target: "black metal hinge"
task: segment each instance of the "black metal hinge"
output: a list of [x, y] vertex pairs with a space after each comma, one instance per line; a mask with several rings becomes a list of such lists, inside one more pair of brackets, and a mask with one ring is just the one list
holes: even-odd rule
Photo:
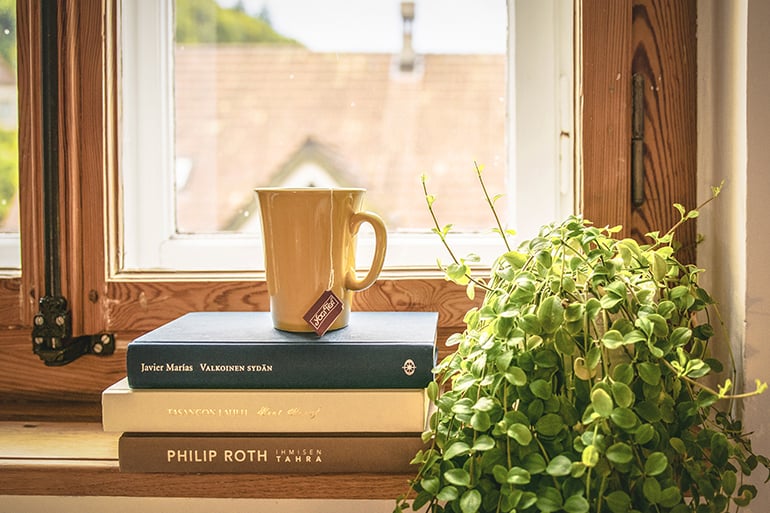
[[632, 77], [632, 117], [631, 122], [632, 126], [631, 143], [631, 201], [634, 208], [640, 207], [645, 202], [644, 183], [645, 178], [644, 159], [644, 76], [635, 72]]
[[66, 365], [84, 354], [108, 355], [113, 353], [115, 348], [114, 336], [108, 333], [72, 337], [71, 316], [66, 300], [61, 294], [61, 278], [59, 226], [59, 161], [58, 157], [59, 139], [59, 123], [58, 112], [59, 106], [58, 75], [59, 71], [58, 50], [58, 0], [44, 0], [40, 6], [41, 24], [42, 146], [44, 256], [45, 262], [45, 296], [39, 300], [39, 312], [33, 317], [32, 343], [34, 352], [49, 366]]

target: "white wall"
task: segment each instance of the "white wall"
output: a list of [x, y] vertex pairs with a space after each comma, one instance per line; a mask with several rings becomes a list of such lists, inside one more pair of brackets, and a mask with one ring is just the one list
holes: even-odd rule
[[[699, 196], [701, 200], [710, 196], [710, 186], [725, 180], [723, 194], [702, 212], [698, 229], [706, 238], [698, 251], [698, 265], [707, 270], [702, 283], [719, 302], [727, 334], [719, 338], [719, 344], [729, 340], [737, 361], [739, 389], [754, 390], [755, 380], [770, 381], [770, 345], [766, 341], [770, 328], [770, 175], [770, 65], [767, 57], [770, 53], [770, 3], [765, 0], [704, 0], [698, 2], [698, 150]], [[753, 446], [756, 452], [770, 456], [770, 391], [745, 402], [739, 410], [748, 431], [753, 431]], [[759, 496], [746, 511], [760, 513], [770, 511], [770, 485], [762, 484], [768, 473], [758, 470], [752, 480], [759, 489]]]

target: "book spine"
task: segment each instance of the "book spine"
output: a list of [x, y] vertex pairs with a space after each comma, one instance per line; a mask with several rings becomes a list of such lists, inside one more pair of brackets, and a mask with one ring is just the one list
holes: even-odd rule
[[247, 432], [256, 433], [279, 432], [419, 432], [424, 430], [428, 404], [426, 390], [300, 390], [247, 391], [243, 390], [125, 390], [113, 392], [107, 391], [102, 395], [102, 418], [103, 430], [111, 432]]
[[434, 344], [370, 344], [366, 343], [331, 345], [320, 342], [313, 344], [280, 344], [200, 343], [191, 344], [173, 343], [129, 343], [127, 353], [127, 375], [131, 388], [383, 388], [425, 388], [433, 378], [432, 370], [436, 363]]
[[397, 436], [245, 436], [229, 435], [213, 436], [206, 434], [186, 436], [126, 433], [119, 440], [119, 469], [124, 472], [223, 473], [296, 473], [307, 474], [358, 472], [369, 473], [406, 473], [413, 470], [409, 463], [420, 449], [424, 447], [419, 434], [405, 434]]

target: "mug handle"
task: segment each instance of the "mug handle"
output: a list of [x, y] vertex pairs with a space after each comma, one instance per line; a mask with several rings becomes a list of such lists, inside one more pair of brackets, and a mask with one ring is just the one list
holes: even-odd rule
[[372, 264], [366, 276], [362, 279], [358, 281], [355, 270], [354, 268], [346, 275], [345, 284], [345, 289], [353, 291], [360, 291], [369, 287], [375, 282], [381, 271], [384, 263], [387, 243], [387, 231], [383, 220], [376, 214], [372, 212], [365, 211], [352, 214], [350, 221], [350, 230], [353, 235], [357, 234], [361, 224], [365, 222], [369, 223], [373, 227], [375, 234], [375, 247]]

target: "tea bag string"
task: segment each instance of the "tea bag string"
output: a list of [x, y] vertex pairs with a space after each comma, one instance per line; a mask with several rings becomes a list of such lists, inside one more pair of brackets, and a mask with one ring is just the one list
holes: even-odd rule
[[330, 200], [329, 231], [330, 240], [329, 243], [329, 266], [330, 264], [329, 280], [327, 290], [331, 291], [334, 283], [334, 261], [333, 254], [334, 232], [334, 211], [333, 190], [329, 189]]

